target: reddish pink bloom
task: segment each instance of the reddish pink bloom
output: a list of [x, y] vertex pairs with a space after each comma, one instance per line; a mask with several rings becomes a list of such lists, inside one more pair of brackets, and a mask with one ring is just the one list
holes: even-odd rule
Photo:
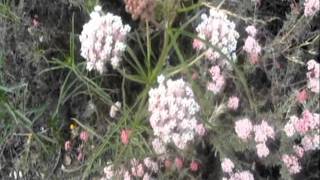
[[182, 169], [183, 167], [183, 159], [179, 157], [176, 157], [175, 160], [175, 164], [178, 170]]
[[197, 172], [199, 170], [200, 166], [200, 164], [196, 161], [193, 160], [190, 164], [190, 170], [193, 172]]
[[71, 141], [66, 141], [64, 145], [65, 150], [67, 151], [71, 151], [72, 147], [72, 145]]
[[123, 129], [121, 132], [121, 142], [125, 145], [129, 144], [130, 136], [132, 132], [130, 129]]
[[89, 138], [89, 133], [86, 131], [82, 131], [80, 134], [80, 138], [83, 142], [87, 142]]
[[296, 95], [296, 99], [299, 103], [303, 103], [307, 101], [306, 100], [308, 99], [308, 94], [306, 90], [306, 89], [301, 90], [303, 91], [298, 92], [297, 97]]

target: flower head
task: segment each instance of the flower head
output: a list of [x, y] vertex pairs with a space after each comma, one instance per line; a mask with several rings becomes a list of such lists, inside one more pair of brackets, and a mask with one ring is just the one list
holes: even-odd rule
[[269, 154], [269, 150], [265, 143], [260, 143], [256, 145], [257, 153], [259, 158], [263, 158], [268, 156]]
[[239, 98], [237, 96], [233, 96], [228, 99], [228, 104], [227, 105], [229, 109], [233, 110], [237, 110], [239, 105]]
[[130, 26], [126, 25], [123, 25], [121, 18], [110, 13], [103, 15], [101, 8], [99, 6], [90, 14], [91, 20], [83, 26], [83, 29], [79, 38], [81, 43], [81, 56], [87, 60], [87, 64], [86, 68], [90, 71], [92, 70], [96, 70], [101, 73], [105, 72], [105, 67], [106, 63], [110, 63], [115, 69], [118, 66], [121, 59], [121, 56], [126, 47], [125, 43], [127, 34], [130, 30]]
[[307, 89], [305, 89], [301, 90], [301, 91], [297, 93], [296, 99], [299, 103], [303, 103], [306, 102], [307, 98], [308, 100], [308, 94], [306, 90]]
[[125, 7], [126, 11], [132, 15], [132, 19], [136, 20], [136, 19], [140, 18], [143, 20], [150, 20], [151, 17], [153, 17], [155, 4], [155, 0], [124, 0], [125, 4]]
[[304, 9], [304, 15], [307, 16], [314, 16], [320, 9], [320, 4], [319, 0], [306, 0], [304, 3], [305, 8]]
[[188, 84], [184, 80], [180, 79], [176, 80], [165, 80], [164, 76], [159, 76], [158, 79], [159, 87], [149, 90], [149, 105], [148, 109], [151, 114], [149, 121], [153, 130], [154, 135], [158, 138], [152, 142], [155, 151], [164, 152], [165, 148], [162, 146], [169, 143], [173, 143], [180, 149], [185, 149], [187, 145], [193, 141], [197, 134], [197, 129], [201, 135], [204, 129], [198, 127], [199, 122], [197, 113], [200, 111], [200, 107], [196, 101], [192, 90]]
[[195, 172], [197, 172], [199, 170], [200, 166], [200, 164], [196, 161], [193, 160], [190, 164], [190, 171]]
[[178, 157], [176, 157], [175, 160], [175, 165], [178, 170], [179, 170], [183, 168], [183, 164], [184, 162], [182, 158]]
[[232, 172], [234, 168], [234, 164], [229, 158], [225, 158], [222, 162], [221, 165], [223, 172], [228, 173], [232, 173]]
[[83, 142], [87, 142], [89, 138], [89, 133], [86, 131], [82, 131], [80, 134], [80, 138]]
[[128, 129], [123, 129], [121, 132], [121, 137], [120, 135], [121, 142], [125, 145], [129, 144], [130, 137], [132, 132], [132, 130]]
[[[222, 52], [227, 58], [235, 60], [236, 58], [235, 52], [237, 43], [237, 39], [239, 38], [239, 34], [235, 29], [235, 24], [228, 20], [227, 16], [221, 11], [215, 9], [211, 9], [209, 15], [205, 14], [201, 15], [202, 22], [197, 26], [196, 30], [199, 38], [209, 42], [212, 45], [216, 47], [222, 51]], [[195, 39], [193, 43], [193, 47], [198, 50], [206, 51], [206, 58], [212, 62], [220, 61], [218, 63], [223, 66], [226, 65], [230, 67], [229, 62], [222, 56], [221, 56], [220, 52], [216, 51], [212, 48], [207, 46], [206, 44], [201, 41]]]
[[298, 161], [298, 158], [296, 156], [292, 155], [289, 155], [285, 154], [282, 156], [282, 160], [285, 165], [288, 169], [289, 173], [294, 174], [296, 174], [300, 172], [301, 171], [301, 167]]
[[235, 122], [235, 130], [239, 138], [244, 139], [242, 140], [247, 140], [251, 135], [252, 129], [253, 131], [253, 126], [250, 120], [245, 118], [246, 119], [242, 119]]

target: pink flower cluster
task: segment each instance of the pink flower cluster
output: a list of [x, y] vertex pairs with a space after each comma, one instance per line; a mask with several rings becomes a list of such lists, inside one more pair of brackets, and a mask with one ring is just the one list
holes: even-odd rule
[[301, 167], [298, 161], [299, 160], [296, 156], [292, 155], [291, 155], [286, 154], [282, 155], [282, 160], [283, 162], [287, 168], [290, 174], [296, 174], [300, 172], [301, 171]]
[[269, 155], [269, 150], [267, 146], [266, 147], [266, 142], [268, 138], [273, 139], [275, 138], [275, 133], [273, 128], [264, 120], [262, 120], [261, 124], [255, 125], [253, 126], [250, 120], [245, 118], [240, 120], [236, 121], [235, 126], [235, 130], [239, 138], [243, 139], [242, 140], [246, 141], [252, 136], [252, 132], [254, 132], [254, 139], [256, 143], [257, 155], [261, 158], [265, 157]]
[[314, 16], [320, 9], [320, 1], [318, 0], [306, 0], [304, 3], [305, 8], [304, 11], [304, 15], [307, 16]]
[[307, 62], [307, 67], [308, 71], [307, 73], [308, 83], [308, 87], [312, 92], [317, 93], [319, 94], [320, 92], [320, 64], [316, 62], [316, 61], [312, 59]]
[[81, 56], [87, 60], [87, 64], [86, 68], [90, 71], [94, 69], [101, 73], [105, 72], [105, 66], [108, 61], [114, 68], [118, 67], [122, 55], [126, 47], [126, 37], [130, 30], [131, 29], [129, 25], [123, 25], [121, 17], [108, 13], [105, 16], [103, 13], [100, 6], [96, 6], [94, 11], [90, 15], [91, 19], [88, 23], [84, 24], [83, 29], [79, 38], [81, 43]]
[[214, 92], [212, 93], [216, 94], [222, 91], [225, 85], [225, 79], [223, 75], [221, 73], [220, 67], [218, 66], [212, 66], [209, 71], [211, 76], [211, 82], [208, 83], [207, 88], [208, 90]]
[[246, 31], [249, 35], [245, 41], [245, 43], [243, 49], [248, 53], [251, 64], [256, 64], [258, 63], [258, 59], [261, 52], [261, 48], [259, 44], [255, 38], [256, 33], [257, 31], [255, 27], [251, 25], [246, 28]]
[[[239, 34], [235, 29], [235, 24], [227, 19], [227, 16], [221, 11], [214, 9], [210, 9], [210, 14], [208, 17], [205, 13], [201, 16], [202, 22], [197, 26], [196, 30], [199, 38], [209, 42], [213, 46], [221, 50], [222, 53], [230, 59], [235, 60], [236, 58], [235, 49], [236, 51], [237, 39], [239, 38]], [[198, 50], [202, 50], [206, 52], [205, 57], [214, 63], [217, 63], [222, 66], [229, 65], [228, 61], [223, 57], [222, 57], [220, 53], [199, 40], [195, 39], [193, 43], [193, 47]]]
[[125, 7], [126, 11], [132, 15], [132, 19], [136, 20], [136, 19], [140, 18], [143, 20], [149, 20], [152, 16], [153, 18], [155, 4], [155, 0], [124, 0], [125, 4]]
[[223, 172], [228, 173], [232, 173], [234, 168], [235, 167], [233, 162], [228, 158], [226, 158], [222, 161], [221, 165]]
[[153, 173], [157, 173], [160, 169], [158, 163], [150, 158], [149, 156], [142, 161], [139, 161], [135, 159], [131, 160], [128, 169], [124, 166], [120, 166], [119, 168], [115, 168], [113, 164], [109, 162], [109, 165], [104, 168], [104, 176], [100, 179], [103, 180], [122, 179], [127, 180], [131, 180], [140, 178], [143, 180], [149, 180], [153, 179], [152, 176]]
[[237, 96], [233, 96], [228, 99], [227, 107], [232, 110], [234, 110], [234, 111], [238, 109], [239, 103], [239, 98]]
[[189, 85], [182, 79], [174, 80], [165, 80], [164, 75], [159, 75], [158, 80], [159, 86], [150, 90], [149, 93], [149, 105], [148, 109], [151, 115], [149, 120], [152, 128], [153, 128], [153, 132], [156, 137], [153, 141], [152, 144], [156, 153], [160, 154], [166, 151], [165, 145], [169, 143], [173, 143], [180, 149], [185, 149], [188, 144], [193, 141], [197, 134], [198, 136], [204, 135], [205, 130], [203, 124], [202, 126], [200, 122], [197, 114], [200, 110], [199, 106], [195, 99], [193, 92]]
[[320, 141], [319, 130], [315, 133], [317, 134], [310, 135], [306, 135], [302, 138], [301, 143], [302, 146], [305, 152], [306, 151], [315, 150], [320, 148]]
[[253, 130], [253, 126], [250, 120], [246, 118], [244, 119], [242, 119], [235, 122], [235, 131], [239, 138], [241, 138], [241, 139], [246, 141], [249, 137], [250, 138], [252, 130]]
[[291, 137], [292, 136], [296, 133], [298, 133], [301, 135], [305, 135], [307, 132], [319, 129], [320, 127], [320, 122], [319, 118], [320, 118], [318, 113], [312, 113], [308, 110], [304, 110], [301, 118], [299, 118], [295, 116], [291, 116], [289, 121], [286, 124], [284, 128], [284, 130], [287, 136]]
[[300, 145], [294, 145], [293, 148], [295, 155], [289, 155], [285, 154], [282, 156], [282, 160], [288, 169], [288, 170], [291, 174], [295, 174], [300, 172], [301, 168], [299, 162], [298, 163], [299, 158], [302, 158], [307, 151], [315, 150], [320, 148], [320, 137], [319, 133], [320, 123], [320, 118], [319, 114], [315, 113], [311, 113], [309, 110], [304, 110], [300, 119], [296, 116], [291, 116], [290, 119], [285, 126], [284, 129], [285, 132], [288, 137], [292, 137], [293, 135], [297, 133], [298, 134], [302, 137]]
[[226, 158], [222, 161], [221, 165], [223, 172], [227, 174], [229, 177], [230, 178], [224, 177], [223, 176], [223, 180], [254, 180], [254, 176], [248, 171], [240, 171], [234, 172], [234, 164], [230, 159]]

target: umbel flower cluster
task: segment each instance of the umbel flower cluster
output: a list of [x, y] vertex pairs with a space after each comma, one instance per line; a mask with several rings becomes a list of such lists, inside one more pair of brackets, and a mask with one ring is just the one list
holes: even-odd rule
[[282, 154], [282, 160], [284, 164], [288, 169], [289, 173], [294, 174], [298, 173], [302, 170], [299, 160], [303, 157], [306, 152], [314, 150], [319, 149], [320, 145], [320, 140], [319, 131], [320, 125], [319, 118], [320, 120], [320, 115], [316, 113], [312, 113], [308, 110], [303, 110], [302, 117], [298, 118], [297, 116], [291, 116], [290, 119], [285, 126], [284, 129], [285, 132], [288, 137], [294, 137], [294, 135], [298, 135], [302, 138], [301, 143], [293, 145], [294, 154]]
[[155, 4], [155, 0], [124, 0], [125, 4], [126, 11], [132, 15], [132, 19], [137, 20], [135, 19], [149, 20], [152, 16], [153, 18]]
[[189, 86], [183, 79], [171, 80], [165, 80], [164, 75], [159, 75], [158, 80], [159, 86], [150, 90], [149, 93], [149, 105], [148, 109], [151, 114], [149, 121], [153, 130], [154, 136], [156, 137], [152, 143], [154, 148], [155, 152], [159, 154], [165, 153], [166, 149], [165, 145], [169, 143], [173, 143], [180, 149], [185, 149], [190, 142], [193, 141], [197, 134], [199, 135], [203, 135], [205, 131], [203, 124], [200, 123], [197, 114], [201, 109], [196, 101], [192, 90]]
[[257, 31], [255, 27], [251, 25], [246, 28], [246, 31], [248, 34], [249, 35], [245, 41], [244, 48], [243, 46], [244, 51], [246, 51], [249, 57], [251, 64], [256, 64], [258, 61], [259, 56], [261, 52], [261, 48], [259, 44], [255, 38]]
[[258, 157], [263, 158], [269, 155], [269, 150], [267, 146], [266, 145], [268, 138], [273, 139], [275, 138], [275, 133], [273, 128], [264, 120], [262, 120], [261, 124], [256, 125], [252, 125], [251, 121], [249, 119], [245, 118], [246, 119], [242, 119], [235, 122], [235, 131], [239, 138], [240, 138], [245, 141], [246, 141], [252, 136], [252, 132], [254, 132], [254, 139], [257, 144], [256, 143], [256, 148]]
[[96, 6], [94, 11], [90, 15], [91, 19], [88, 23], [84, 24], [82, 32], [79, 38], [81, 43], [81, 56], [85, 58], [87, 62], [86, 68], [90, 71], [92, 70], [96, 70], [100, 73], [104, 72], [106, 68], [106, 63], [110, 63], [114, 68], [118, 67], [119, 63], [121, 60], [121, 56], [124, 51], [126, 47], [126, 37], [131, 28], [129, 25], [124, 25], [122, 22], [121, 17], [108, 13], [104, 15], [102, 11], [100, 6]]
[[320, 9], [320, 1], [318, 0], [306, 0], [304, 3], [305, 8], [304, 9], [304, 15], [307, 16], [314, 16]]
[[135, 178], [138, 179], [149, 180], [153, 179], [152, 174], [154, 174], [158, 173], [160, 169], [157, 161], [155, 161], [149, 157], [147, 157], [142, 161], [140, 161], [136, 159], [132, 159], [127, 167], [123, 165], [117, 168], [111, 163], [109, 163], [109, 165], [104, 168], [104, 176], [100, 179], [103, 180], [110, 180], [117, 179], [130, 180]]
[[218, 64], [222, 67], [229, 64], [228, 60], [224, 58], [221, 54], [217, 49], [221, 50], [222, 53], [230, 59], [236, 60], [236, 56], [235, 52], [237, 43], [237, 39], [239, 38], [239, 34], [235, 29], [235, 24], [227, 19], [227, 17], [222, 11], [211, 9], [208, 17], [205, 13], [201, 17], [202, 21], [196, 28], [197, 35], [199, 38], [209, 42], [215, 49], [207, 45], [203, 42], [197, 39], [195, 39], [193, 43], [193, 47], [198, 50], [205, 51], [205, 57], [213, 63]]
[[222, 178], [222, 180], [254, 180], [254, 177], [251, 172], [247, 171], [234, 171], [235, 166], [233, 162], [228, 158], [224, 158], [221, 164], [221, 165], [223, 172], [229, 176], [229, 178], [225, 177]]

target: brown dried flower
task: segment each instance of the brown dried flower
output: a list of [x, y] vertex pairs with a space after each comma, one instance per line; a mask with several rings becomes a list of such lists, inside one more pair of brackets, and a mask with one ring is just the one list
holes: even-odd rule
[[136, 20], [140, 18], [142, 20], [150, 20], [153, 16], [155, 4], [155, 0], [124, 0], [125, 4], [126, 11], [132, 15], [132, 19]]

